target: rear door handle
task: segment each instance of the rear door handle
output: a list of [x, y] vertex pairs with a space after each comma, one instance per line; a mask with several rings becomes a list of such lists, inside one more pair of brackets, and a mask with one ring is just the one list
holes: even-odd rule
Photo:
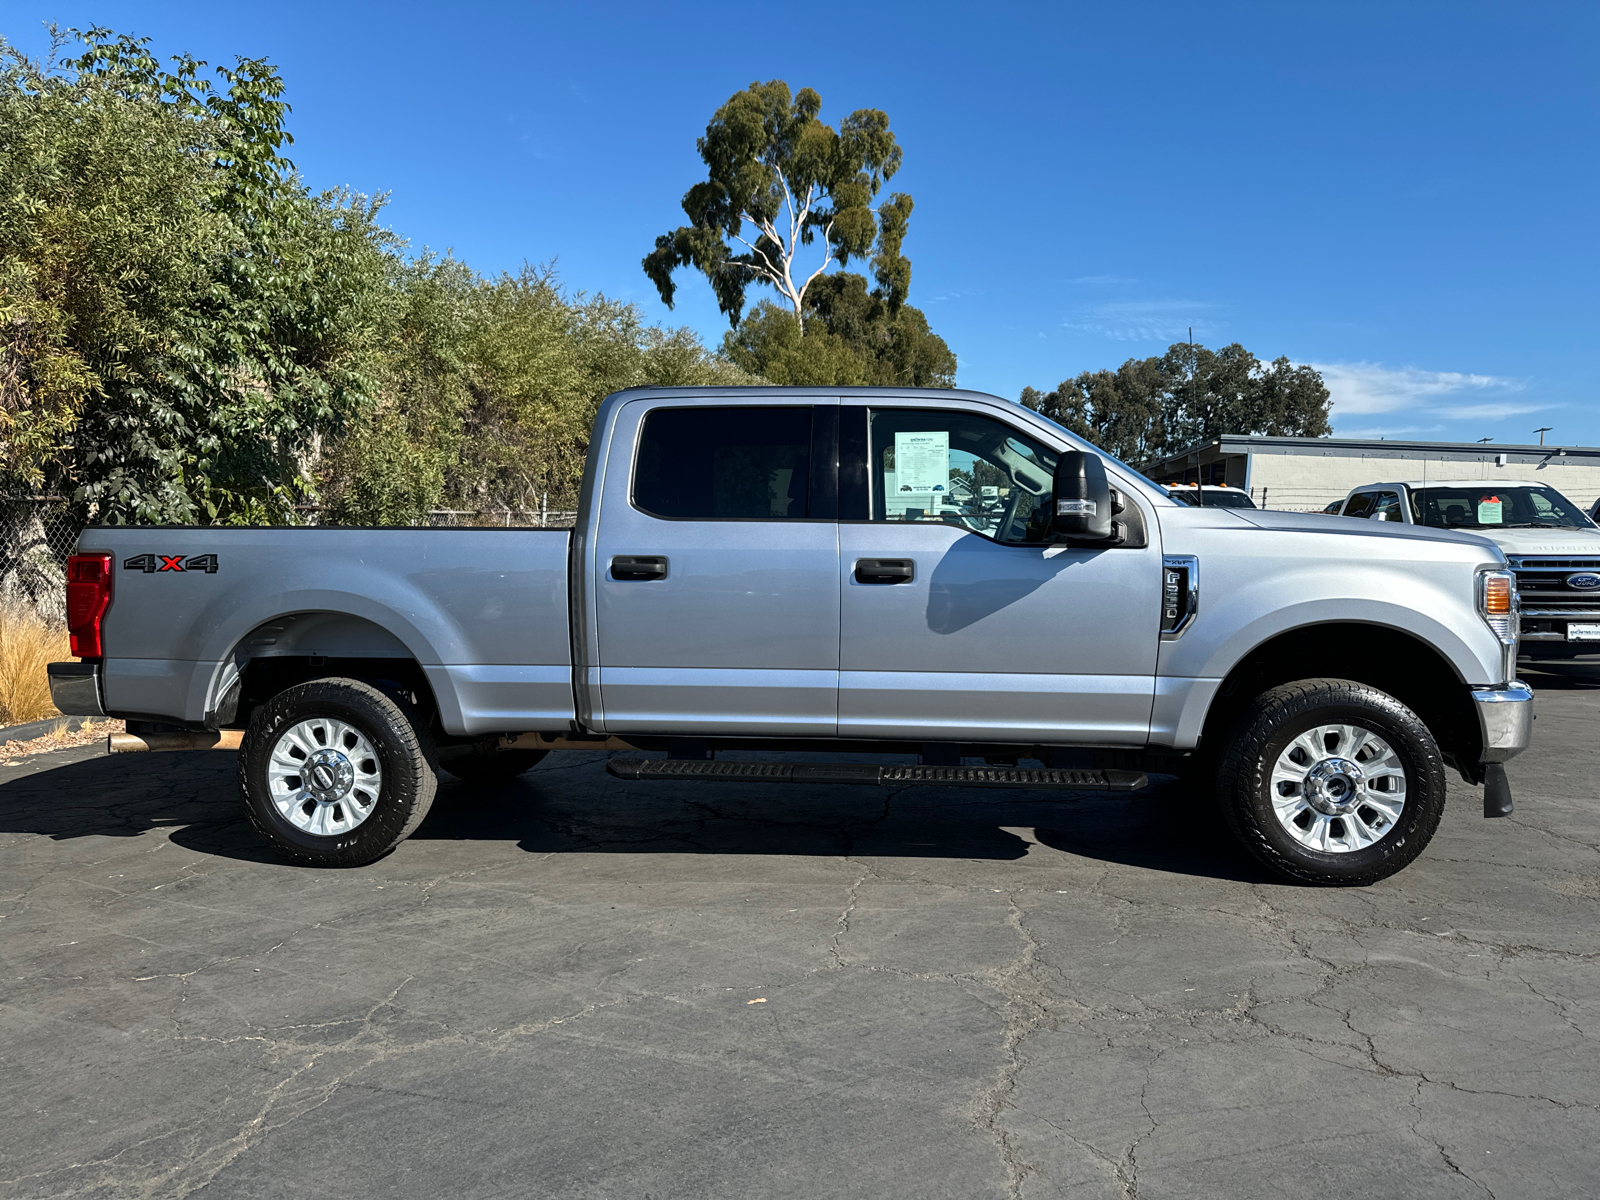
[[610, 566], [612, 578], [619, 581], [647, 581], [667, 578], [668, 572], [668, 558], [660, 556], [616, 556], [612, 558]]
[[876, 559], [860, 559], [855, 562], [854, 575], [857, 582], [864, 584], [889, 584], [910, 583], [914, 578], [914, 565], [912, 560]]

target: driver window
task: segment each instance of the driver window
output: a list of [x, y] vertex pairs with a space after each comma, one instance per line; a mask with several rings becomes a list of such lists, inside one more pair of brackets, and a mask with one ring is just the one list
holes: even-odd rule
[[1377, 493], [1376, 502], [1372, 511], [1369, 515], [1370, 519], [1394, 522], [1403, 521], [1398, 496], [1391, 492]]
[[1366, 518], [1371, 516], [1374, 507], [1375, 493], [1363, 492], [1350, 497], [1342, 515], [1353, 518]]
[[869, 460], [871, 464], [872, 519], [877, 521], [940, 523], [958, 526], [1000, 542], [1019, 544], [1051, 541], [1050, 502], [1057, 455], [1035, 439], [993, 419], [955, 410], [871, 409], [869, 419]]

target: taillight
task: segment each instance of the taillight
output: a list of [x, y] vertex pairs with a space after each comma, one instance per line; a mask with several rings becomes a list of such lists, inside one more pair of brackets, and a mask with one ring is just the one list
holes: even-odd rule
[[71, 654], [84, 659], [102, 657], [101, 621], [111, 602], [112, 556], [100, 554], [72, 555], [67, 562], [66, 608]]

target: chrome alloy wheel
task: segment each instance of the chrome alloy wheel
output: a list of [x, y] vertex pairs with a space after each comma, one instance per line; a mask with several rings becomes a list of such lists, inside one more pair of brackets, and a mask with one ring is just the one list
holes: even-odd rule
[[1286, 832], [1304, 847], [1326, 853], [1349, 853], [1373, 845], [1394, 830], [1406, 802], [1407, 775], [1399, 756], [1383, 738], [1360, 726], [1341, 724], [1320, 725], [1295, 737], [1279, 756], [1271, 775], [1271, 799], [1277, 818]]
[[280, 734], [272, 749], [266, 769], [271, 797], [280, 814], [298, 829], [321, 837], [345, 833], [360, 825], [373, 811], [382, 786], [382, 775], [377, 753], [369, 739], [355, 726], [328, 716], [300, 721]]

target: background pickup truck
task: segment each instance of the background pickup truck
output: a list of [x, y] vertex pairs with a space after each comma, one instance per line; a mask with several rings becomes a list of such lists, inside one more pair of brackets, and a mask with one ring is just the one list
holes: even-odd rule
[[[1256, 510], [1192, 507], [1028, 409], [966, 391], [761, 389], [629, 390], [607, 398], [597, 416], [574, 530], [89, 527], [68, 570], [74, 662], [52, 665], [53, 692], [63, 712], [127, 717], [120, 749], [238, 745], [242, 792], [254, 825], [283, 858], [309, 865], [361, 865], [389, 852], [420, 823], [434, 797], [438, 768], [470, 782], [509, 778], [559, 749], [633, 749], [607, 768], [620, 778], [1134, 790], [1154, 768], [1187, 775], [1196, 823], [1221, 817], [1276, 872], [1311, 883], [1361, 884], [1393, 874], [1423, 850], [1441, 817], [1446, 764], [1485, 787], [1486, 815], [1511, 811], [1503, 763], [1528, 744], [1532, 693], [1512, 677], [1517, 647], [1516, 583], [1495, 545], [1474, 534]], [[742, 751], [877, 753], [888, 762], [755, 761]]]
[[1504, 552], [1517, 579], [1520, 602], [1520, 655], [1525, 659], [1559, 659], [1600, 652], [1600, 526], [1549, 484], [1519, 480], [1478, 480], [1384, 482], [1352, 489], [1337, 514], [1355, 518], [1475, 532], [1489, 539]]

